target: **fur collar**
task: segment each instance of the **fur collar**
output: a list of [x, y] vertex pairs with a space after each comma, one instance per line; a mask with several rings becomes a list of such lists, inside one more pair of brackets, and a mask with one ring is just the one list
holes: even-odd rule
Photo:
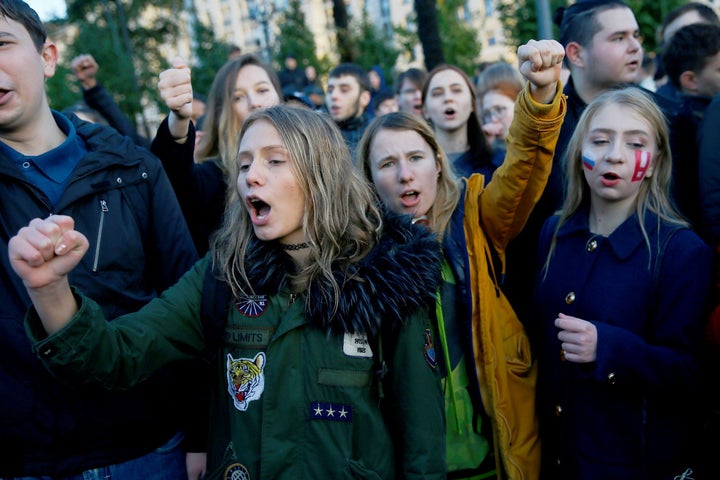
[[[341, 286], [341, 297], [337, 311], [332, 316], [331, 285], [323, 279], [316, 280], [310, 287], [305, 297], [306, 311], [311, 324], [334, 333], [355, 332], [373, 335], [379, 332], [381, 326], [395, 328], [416, 310], [433, 305], [436, 293], [440, 283], [440, 268], [441, 250], [435, 236], [423, 227], [412, 225], [408, 216], [390, 215], [384, 217], [383, 233], [378, 243], [368, 256], [345, 271], [334, 270], [335, 279]], [[276, 294], [285, 280], [285, 272], [292, 271], [294, 264], [288, 255], [283, 252], [275, 242], [263, 242], [258, 240], [250, 247], [246, 265], [248, 276], [255, 292], [270, 295]]]

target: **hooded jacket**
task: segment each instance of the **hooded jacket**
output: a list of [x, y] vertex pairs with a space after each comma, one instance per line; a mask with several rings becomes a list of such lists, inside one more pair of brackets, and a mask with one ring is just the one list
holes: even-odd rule
[[[208, 479], [227, 478], [243, 474], [255, 479], [348, 478], [445, 478], [444, 411], [438, 371], [432, 363], [433, 345], [426, 306], [432, 302], [439, 283], [439, 246], [433, 236], [404, 217], [387, 217], [379, 244], [361, 262], [333, 271], [342, 289], [336, 312], [328, 294], [329, 284], [318, 279], [303, 295], [292, 295], [286, 288], [286, 274], [294, 268], [291, 260], [276, 243], [255, 241], [246, 260], [248, 277], [254, 294], [234, 299], [228, 311], [227, 324], [215, 358], [216, 379], [212, 394]], [[28, 328], [45, 363], [59, 375], [116, 388], [135, 384], [164, 363], [198, 355], [206, 345], [200, 315], [204, 274], [211, 262], [209, 256], [199, 262], [180, 282], [142, 310], [107, 324], [93, 302], [83, 297], [76, 317], [61, 331], [47, 339], [37, 318], [30, 314]], [[193, 385], [179, 385], [179, 393]], [[376, 372], [387, 372], [380, 379]]]
[[88, 123], [72, 117], [78, 136], [85, 142], [88, 152], [79, 162], [54, 209], [44, 193], [29, 182], [12, 161], [0, 155], [0, 306], [0, 466], [0, 476], [63, 475], [127, 460], [150, 452], [166, 442], [180, 427], [180, 404], [167, 401], [167, 391], [174, 382], [165, 370], [139, 388], [116, 394], [73, 388], [47, 372], [33, 354], [23, 327], [25, 313], [31, 304], [24, 285], [8, 263], [7, 241], [34, 218], [44, 218], [53, 213], [73, 216], [77, 230], [83, 232], [90, 241], [90, 251], [70, 276], [70, 281], [98, 301], [108, 319], [137, 310], [177, 280], [198, 259], [173, 192], [158, 160], [110, 128]]

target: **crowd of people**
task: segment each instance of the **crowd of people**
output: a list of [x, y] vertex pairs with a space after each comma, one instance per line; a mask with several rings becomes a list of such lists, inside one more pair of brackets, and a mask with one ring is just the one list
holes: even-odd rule
[[179, 57], [158, 74], [158, 90], [167, 114], [152, 139], [141, 137], [100, 82], [101, 69], [91, 54], [80, 55], [69, 62], [84, 99], [61, 112], [51, 109], [44, 82], [54, 74], [60, 57], [38, 16], [23, 0], [0, 0], [0, 278], [0, 480], [149, 480], [348, 478], [377, 479], [700, 480], [720, 477], [713, 454], [720, 445], [720, 401], [711, 371], [720, 364], [720, 147], [720, 18], [710, 5], [692, 1], [670, 12], [659, 27], [661, 46], [649, 77], [636, 15], [624, 0], [580, 0], [555, 12], [559, 40], [530, 40], [517, 48], [517, 64], [493, 61], [473, 78], [453, 64], [403, 70], [390, 82], [381, 68], [341, 62], [324, 76], [291, 53], [279, 72], [254, 55], [233, 51], [206, 93], [193, 90], [191, 64]]

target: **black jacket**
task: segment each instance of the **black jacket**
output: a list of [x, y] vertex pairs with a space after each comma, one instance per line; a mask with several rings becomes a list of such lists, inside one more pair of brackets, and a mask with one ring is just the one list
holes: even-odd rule
[[178, 430], [182, 391], [167, 370], [136, 388], [118, 394], [69, 387], [49, 374], [33, 354], [23, 326], [25, 314], [30, 304], [25, 288], [10, 266], [7, 251], [7, 241], [32, 219], [53, 213], [69, 215], [75, 219], [75, 228], [88, 238], [91, 248], [70, 276], [70, 282], [97, 299], [108, 319], [137, 310], [177, 280], [196, 261], [197, 256], [171, 187], [159, 161], [146, 150], [135, 146], [131, 138], [119, 136], [113, 129], [84, 122], [73, 117], [72, 121], [89, 152], [80, 161], [54, 209], [44, 193], [28, 182], [12, 161], [0, 155], [0, 306], [0, 476], [63, 475], [98, 466], [113, 464], [148, 453], [168, 440]]
[[151, 150], [161, 161], [177, 197], [199, 255], [204, 256], [209, 249], [211, 235], [220, 227], [223, 218], [227, 185], [224, 172], [214, 160], [208, 160], [202, 163], [194, 163], [194, 153], [196, 133], [192, 122], [189, 127], [187, 140], [181, 144], [174, 141], [170, 133], [167, 116], [158, 129], [156, 136], [152, 141]]

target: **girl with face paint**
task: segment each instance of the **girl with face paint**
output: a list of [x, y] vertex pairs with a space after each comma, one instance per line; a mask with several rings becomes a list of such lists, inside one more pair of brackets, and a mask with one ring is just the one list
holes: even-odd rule
[[652, 100], [635, 88], [604, 93], [587, 107], [568, 146], [566, 161], [567, 197], [560, 212], [546, 221], [539, 241], [539, 265], [533, 316], [539, 357], [538, 408], [543, 449], [542, 478], [553, 479], [673, 479], [697, 467], [693, 462], [697, 405], [689, 404], [699, 386], [701, 336], [706, 319], [705, 308], [711, 283], [712, 253], [679, 215], [669, 199], [671, 159], [666, 121]]

